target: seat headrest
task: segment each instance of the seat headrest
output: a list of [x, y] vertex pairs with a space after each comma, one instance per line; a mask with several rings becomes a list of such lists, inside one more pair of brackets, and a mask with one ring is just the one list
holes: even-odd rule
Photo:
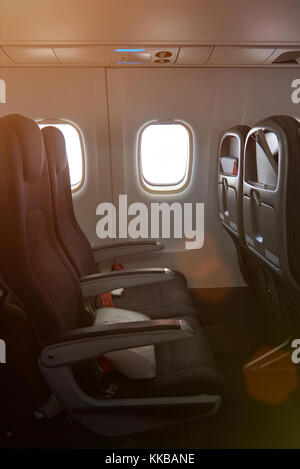
[[1, 130], [4, 134], [4, 141], [9, 142], [14, 152], [19, 152], [22, 163], [24, 180], [28, 182], [33, 182], [40, 178], [42, 172], [44, 161], [44, 154], [42, 134], [37, 124], [32, 120], [17, 114], [12, 114], [1, 118]]
[[47, 126], [42, 129], [42, 132], [47, 153], [49, 162], [51, 165], [55, 164], [55, 169], [57, 174], [64, 171], [66, 169], [68, 162], [66, 150], [65, 139], [63, 133], [57, 128], [53, 126]]

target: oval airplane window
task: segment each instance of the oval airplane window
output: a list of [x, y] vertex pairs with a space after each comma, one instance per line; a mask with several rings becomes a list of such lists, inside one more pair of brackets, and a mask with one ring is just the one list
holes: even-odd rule
[[159, 121], [146, 125], [141, 131], [139, 137], [139, 175], [140, 181], [143, 187], [150, 192], [178, 192], [184, 189], [188, 184], [190, 179], [192, 147], [192, 134], [191, 130], [187, 125], [177, 121], [164, 123]]
[[59, 129], [63, 133], [65, 140], [69, 167], [70, 177], [72, 192], [77, 192], [82, 186], [84, 182], [84, 162], [83, 147], [82, 138], [79, 130], [72, 124], [68, 122], [64, 121], [42, 121], [38, 123], [38, 124], [41, 129], [47, 126], [53, 126]]

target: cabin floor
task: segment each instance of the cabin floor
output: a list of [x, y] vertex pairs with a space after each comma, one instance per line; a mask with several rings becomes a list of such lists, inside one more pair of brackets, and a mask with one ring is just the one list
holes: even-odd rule
[[[267, 313], [265, 307], [249, 288], [217, 290], [191, 290], [199, 309], [200, 319], [205, 328], [208, 337], [214, 349], [219, 368], [225, 378], [226, 390], [220, 409], [214, 416], [162, 430], [116, 439], [103, 438], [89, 432], [65, 415], [61, 415], [52, 421], [37, 421], [28, 415], [23, 426], [19, 428], [17, 414], [15, 428], [10, 434], [0, 432], [0, 447], [13, 448], [90, 448], [123, 449], [153, 448], [166, 449], [267, 448], [300, 448], [300, 443], [297, 429], [300, 415], [300, 390], [298, 386], [278, 404], [263, 402], [254, 398], [249, 395], [243, 370], [244, 365], [262, 346], [275, 347], [288, 338], [288, 333], [283, 326]], [[276, 385], [285, 381], [285, 370], [279, 367], [273, 376], [274, 394]], [[271, 388], [268, 394], [272, 396]]]

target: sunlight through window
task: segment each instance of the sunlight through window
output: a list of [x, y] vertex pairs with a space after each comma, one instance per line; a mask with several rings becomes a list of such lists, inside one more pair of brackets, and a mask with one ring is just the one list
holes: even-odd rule
[[187, 184], [189, 175], [191, 144], [190, 132], [185, 125], [178, 123], [163, 124], [155, 123], [144, 128], [140, 137], [140, 169], [143, 185], [147, 188], [153, 191], [169, 191], [180, 190]]

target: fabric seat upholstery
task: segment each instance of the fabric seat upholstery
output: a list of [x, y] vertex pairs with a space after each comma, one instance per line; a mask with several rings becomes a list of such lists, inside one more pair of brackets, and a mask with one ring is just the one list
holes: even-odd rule
[[[191, 339], [170, 343], [164, 343], [156, 346], [156, 354], [157, 376], [153, 379], [151, 383], [147, 383], [147, 388], [149, 385], [149, 395], [162, 395], [166, 396], [171, 395], [195, 395], [199, 392], [198, 381], [202, 382], [201, 392], [209, 394], [218, 394], [223, 386], [223, 379], [220, 374], [216, 371], [216, 364], [204, 334], [203, 330], [196, 321], [189, 317], [183, 317], [197, 329], [197, 335]], [[142, 389], [142, 392], [147, 394], [146, 389]]]
[[159, 283], [148, 286], [141, 286], [126, 289], [121, 297], [112, 297], [116, 307], [128, 309], [146, 314], [153, 318], [160, 318], [177, 317], [183, 314], [197, 317], [199, 314], [193, 303], [191, 296], [188, 291], [186, 280], [183, 274], [177, 272], [177, 277], [173, 280], [166, 282]]
[[84, 318], [84, 311], [78, 279], [56, 238], [51, 203], [47, 164], [44, 152], [42, 135], [38, 126], [31, 120], [19, 115], [10, 115], [0, 119], [0, 193], [1, 225], [0, 260], [1, 276], [5, 284], [17, 299], [22, 307], [29, 313], [40, 341], [63, 330], [75, 328], [81, 325]]

